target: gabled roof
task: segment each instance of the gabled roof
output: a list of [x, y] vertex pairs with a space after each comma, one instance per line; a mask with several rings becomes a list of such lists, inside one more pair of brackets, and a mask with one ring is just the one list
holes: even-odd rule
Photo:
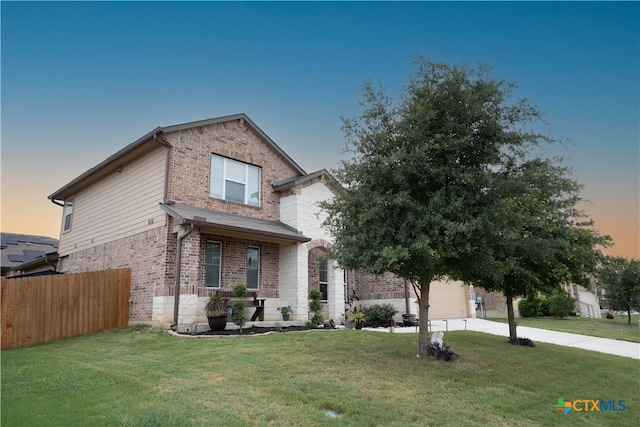
[[210, 230], [217, 234], [281, 243], [292, 243], [307, 242], [311, 240], [294, 228], [279, 221], [272, 221], [248, 217], [240, 215], [205, 209], [179, 203], [171, 204], [160, 203], [161, 208], [173, 218], [176, 225], [190, 224]]
[[301, 175], [306, 175], [305, 171], [296, 163], [244, 113], [163, 127], [158, 127], [114, 154], [94, 167], [88, 170], [64, 186], [48, 196], [49, 199], [62, 201], [71, 196], [76, 191], [96, 180], [111, 173], [124, 164], [151, 150], [158, 144], [166, 145], [166, 141], [162, 141], [161, 134], [167, 133], [238, 120], [242, 120]]
[[15, 267], [50, 253], [57, 251], [58, 247], [58, 240], [50, 237], [20, 234], [6, 233], [1, 233], [0, 243], [1, 253], [1, 265], [3, 268], [8, 267]]
[[300, 185], [319, 177], [325, 177], [327, 181], [334, 190], [342, 188], [338, 182], [326, 169], [324, 169], [308, 174], [301, 176], [295, 176], [279, 180], [272, 183], [274, 190], [278, 192]]

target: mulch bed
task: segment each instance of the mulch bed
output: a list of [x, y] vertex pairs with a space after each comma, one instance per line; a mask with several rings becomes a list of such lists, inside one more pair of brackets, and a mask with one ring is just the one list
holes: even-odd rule
[[[304, 326], [292, 326], [276, 328], [277, 327], [259, 327], [256, 326], [252, 327], [244, 328], [241, 333], [240, 329], [226, 329], [222, 331], [198, 331], [197, 336], [249, 336], [262, 335], [272, 333], [277, 333], [294, 332], [310, 330], [311, 328]], [[192, 335], [188, 333], [182, 333], [179, 335]]]

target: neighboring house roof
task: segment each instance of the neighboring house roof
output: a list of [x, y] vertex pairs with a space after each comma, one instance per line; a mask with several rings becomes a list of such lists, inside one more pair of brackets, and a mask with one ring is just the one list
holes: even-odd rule
[[311, 240], [295, 229], [279, 221], [271, 221], [205, 209], [178, 203], [170, 204], [160, 203], [161, 208], [173, 218], [176, 225], [191, 224], [208, 229], [220, 234], [241, 237], [254, 237], [259, 236], [262, 240], [280, 243], [286, 243], [307, 242]]
[[1, 266], [3, 270], [16, 267], [34, 260], [35, 259], [57, 251], [58, 247], [58, 240], [50, 237], [20, 234], [6, 233], [1, 233]]
[[63, 201], [75, 193], [74, 192], [111, 173], [123, 165], [152, 149], [158, 144], [168, 144], [161, 138], [162, 134], [204, 126], [238, 120], [242, 120], [269, 145], [301, 175], [306, 175], [305, 171], [296, 163], [244, 113], [238, 114], [157, 128], [125, 147], [102, 162], [79, 176], [47, 197], [50, 199]]
[[12, 270], [28, 271], [39, 268], [45, 268], [56, 267], [59, 259], [59, 255], [58, 252], [52, 252], [43, 255], [12, 268]]

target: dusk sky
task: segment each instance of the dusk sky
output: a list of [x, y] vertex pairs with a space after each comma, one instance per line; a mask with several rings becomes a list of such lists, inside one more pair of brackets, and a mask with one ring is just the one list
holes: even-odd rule
[[380, 82], [392, 96], [398, 96], [414, 70], [412, 62], [419, 54], [436, 62], [492, 65], [492, 77], [518, 82], [517, 97], [524, 97], [545, 113], [549, 135], [569, 142], [548, 151], [568, 158], [565, 163], [574, 169], [573, 178], [585, 186], [582, 196], [590, 201], [580, 206], [595, 220], [596, 230], [613, 237], [615, 245], [604, 253], [640, 259], [640, 124], [640, 3], [636, 2], [496, 2], [320, 3], [172, 2], [1, 2], [1, 231], [59, 237], [62, 209], [49, 201], [46, 196], [154, 128], [239, 113], [245, 113], [307, 172], [335, 168], [345, 155], [341, 118], [358, 116], [363, 82]]

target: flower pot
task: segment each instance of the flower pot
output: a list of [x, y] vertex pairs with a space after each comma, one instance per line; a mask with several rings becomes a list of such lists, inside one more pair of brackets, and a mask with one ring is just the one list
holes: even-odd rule
[[289, 314], [283, 314], [283, 321], [288, 321], [290, 316]]
[[356, 321], [355, 325], [355, 329], [359, 329], [358, 330], [363, 328], [364, 324], [364, 322], [362, 321]]
[[345, 323], [345, 328], [348, 329], [352, 329], [353, 325], [351, 320], [347, 319], [346, 318], [344, 325]]
[[221, 331], [225, 329], [226, 328], [227, 320], [227, 314], [219, 316], [213, 317], [207, 317], [210, 328], [213, 331]]

